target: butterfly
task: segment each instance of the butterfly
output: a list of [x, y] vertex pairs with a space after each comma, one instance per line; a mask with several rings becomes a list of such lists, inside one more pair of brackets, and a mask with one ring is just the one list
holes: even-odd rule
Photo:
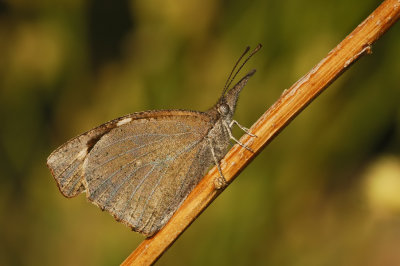
[[51, 153], [47, 160], [47, 164], [62, 194], [69, 199], [85, 191], [89, 201], [112, 214], [116, 220], [125, 224], [133, 230], [151, 237], [164, 226], [210, 167], [214, 164], [218, 167], [220, 177], [214, 181], [217, 189], [226, 185], [219, 163], [226, 153], [232, 140], [251, 151], [249, 147], [241, 143], [232, 135], [231, 128], [235, 124], [252, 137], [257, 137], [233, 119], [239, 94], [255, 71], [251, 71], [229, 90], [230, 85], [243, 66], [262, 46], [258, 45], [237, 70], [238, 65], [249, 50], [249, 46], [236, 63], [230, 74], [224, 87], [222, 95], [216, 104], [205, 112], [182, 110], [157, 110], [133, 113], [110, 121], [70, 140]]

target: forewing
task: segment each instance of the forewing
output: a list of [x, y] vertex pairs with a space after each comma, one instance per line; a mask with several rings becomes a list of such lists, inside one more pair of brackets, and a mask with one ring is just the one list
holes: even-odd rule
[[185, 111], [155, 111], [143, 116], [134, 117], [129, 121], [112, 129], [99, 140], [89, 152], [83, 164], [84, 182], [89, 200], [103, 209], [108, 210], [118, 220], [122, 221], [134, 230], [147, 235], [152, 235], [164, 225], [202, 177], [207, 168], [212, 164], [211, 155], [206, 136], [212, 125], [211, 119], [205, 113]]

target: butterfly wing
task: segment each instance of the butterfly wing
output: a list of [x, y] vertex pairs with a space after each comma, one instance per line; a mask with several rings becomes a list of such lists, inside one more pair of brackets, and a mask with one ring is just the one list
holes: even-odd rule
[[[207, 133], [213, 125], [210, 117], [205, 113], [175, 110], [177, 111], [154, 111], [135, 114], [104, 124], [104, 130], [97, 128], [90, 132], [97, 138], [96, 143], [88, 149], [84, 159], [80, 159], [85, 153], [83, 147], [75, 148], [77, 144], [67, 146], [74, 147], [75, 156], [67, 156], [75, 159], [69, 159], [69, 166], [64, 168], [60, 181], [64, 181], [66, 176], [73, 177], [69, 179], [70, 186], [63, 186], [76, 193], [86, 189], [88, 199], [101, 208], [107, 210], [117, 219], [128, 225], [134, 230], [147, 235], [152, 235], [166, 223], [213, 162], [206, 138]], [[79, 141], [74, 139], [72, 143], [84, 143], [83, 137]], [[71, 174], [74, 168], [79, 169], [79, 173]], [[68, 153], [67, 148], [61, 147], [61, 151]], [[81, 174], [80, 182], [76, 177]]]
[[73, 197], [82, 192], [85, 188], [82, 182], [83, 180], [83, 173], [82, 167], [87, 155], [101, 137], [108, 133], [112, 129], [114, 128], [123, 121], [128, 121], [130, 115], [128, 115], [108, 122], [76, 137], [61, 146], [51, 153], [47, 160], [47, 164], [52, 174], [56, 181], [60, 191], [65, 197]]

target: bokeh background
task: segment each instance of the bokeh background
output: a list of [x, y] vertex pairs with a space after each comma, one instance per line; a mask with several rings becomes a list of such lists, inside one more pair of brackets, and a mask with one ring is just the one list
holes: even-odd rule
[[[246, 46], [261, 43], [265, 46], [248, 64], [242, 74], [252, 68], [259, 70], [242, 92], [235, 118], [248, 127], [289, 87], [317, 63], [358, 24], [381, 3], [376, 0], [283, 1], [147, 0], [117, 1], [95, 0], [26, 1], [11, 0], [0, 3], [0, 265], [118, 265], [144, 239], [87, 201], [84, 195], [68, 200], [60, 194], [46, 165], [46, 159], [50, 152], [69, 139], [111, 119], [136, 111], [173, 108], [205, 110], [215, 103], [233, 64]], [[157, 263], [161, 265], [400, 265], [400, 26], [398, 23], [373, 46], [373, 54], [362, 58], [337, 80], [305, 110], [256, 158], [224, 193], [203, 213]]]

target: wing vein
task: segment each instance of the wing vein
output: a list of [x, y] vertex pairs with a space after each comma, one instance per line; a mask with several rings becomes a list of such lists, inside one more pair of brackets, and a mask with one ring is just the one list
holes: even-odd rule
[[[124, 209], [123, 210], [122, 215], [125, 212], [131, 201], [138, 190], [142, 185], [144, 182], [148, 177], [154, 170], [159, 164], [157, 163], [155, 163], [152, 168], [144, 177], [140, 182], [138, 185], [131, 194], [128, 201], [127, 200], [126, 205]], [[136, 208], [135, 209], [132, 213], [132, 217], [136, 211], [138, 204], [136, 204]]]
[[[145, 147], [156, 143], [161, 141], [167, 137], [170, 136], [179, 136], [178, 134], [174, 135], [165, 134], [165, 136], [163, 136], [160, 138], [156, 140], [149, 142], [138, 147], [133, 148], [126, 151], [118, 154], [110, 158], [92, 170], [94, 171], [98, 168], [122, 156], [140, 149]], [[186, 132], [189, 133], [194, 133], [192, 132]]]
[[[149, 154], [159, 149], [161, 147], [157, 147], [157, 148], [153, 150], [141, 155], [137, 157], [133, 160], [119, 168], [119, 169], [115, 171], [108, 177], [95, 189], [93, 191], [91, 194], [93, 195], [101, 188], [105, 185], [108, 184], [110, 179], [118, 173], [122, 171], [125, 168], [134, 163], [140, 158]], [[137, 169], [141, 169], [141, 166], [140, 168]], [[92, 173], [94, 171], [93, 169]], [[147, 165], [142, 165], [145, 166]]]
[[130, 136], [123, 138], [117, 140], [106, 145], [99, 150], [102, 150], [117, 143], [122, 142], [126, 140], [132, 139], [144, 136], [160, 136], [164, 137], [177, 135], [177, 136], [186, 134], [191, 133], [193, 133], [193, 131], [189, 131], [191, 132], [184, 132], [173, 134], [147, 134], [149, 133], [134, 135], [135, 136]]
[[[144, 215], [146, 209], [149, 202], [156, 190], [159, 186], [161, 182], [171, 163], [169, 163], [168, 165], [167, 163], [165, 170], [159, 178], [156, 184], [152, 190], [145, 203], [138, 223], [140, 223]], [[200, 140], [192, 143], [190, 146], [183, 149], [179, 152], [172, 158], [168, 159], [165, 159], [162, 163], [170, 161], [172, 162], [173, 161], [181, 155], [188, 151], [192, 149], [198, 144], [202, 141]], [[154, 209], [153, 212], [154, 214]]]

